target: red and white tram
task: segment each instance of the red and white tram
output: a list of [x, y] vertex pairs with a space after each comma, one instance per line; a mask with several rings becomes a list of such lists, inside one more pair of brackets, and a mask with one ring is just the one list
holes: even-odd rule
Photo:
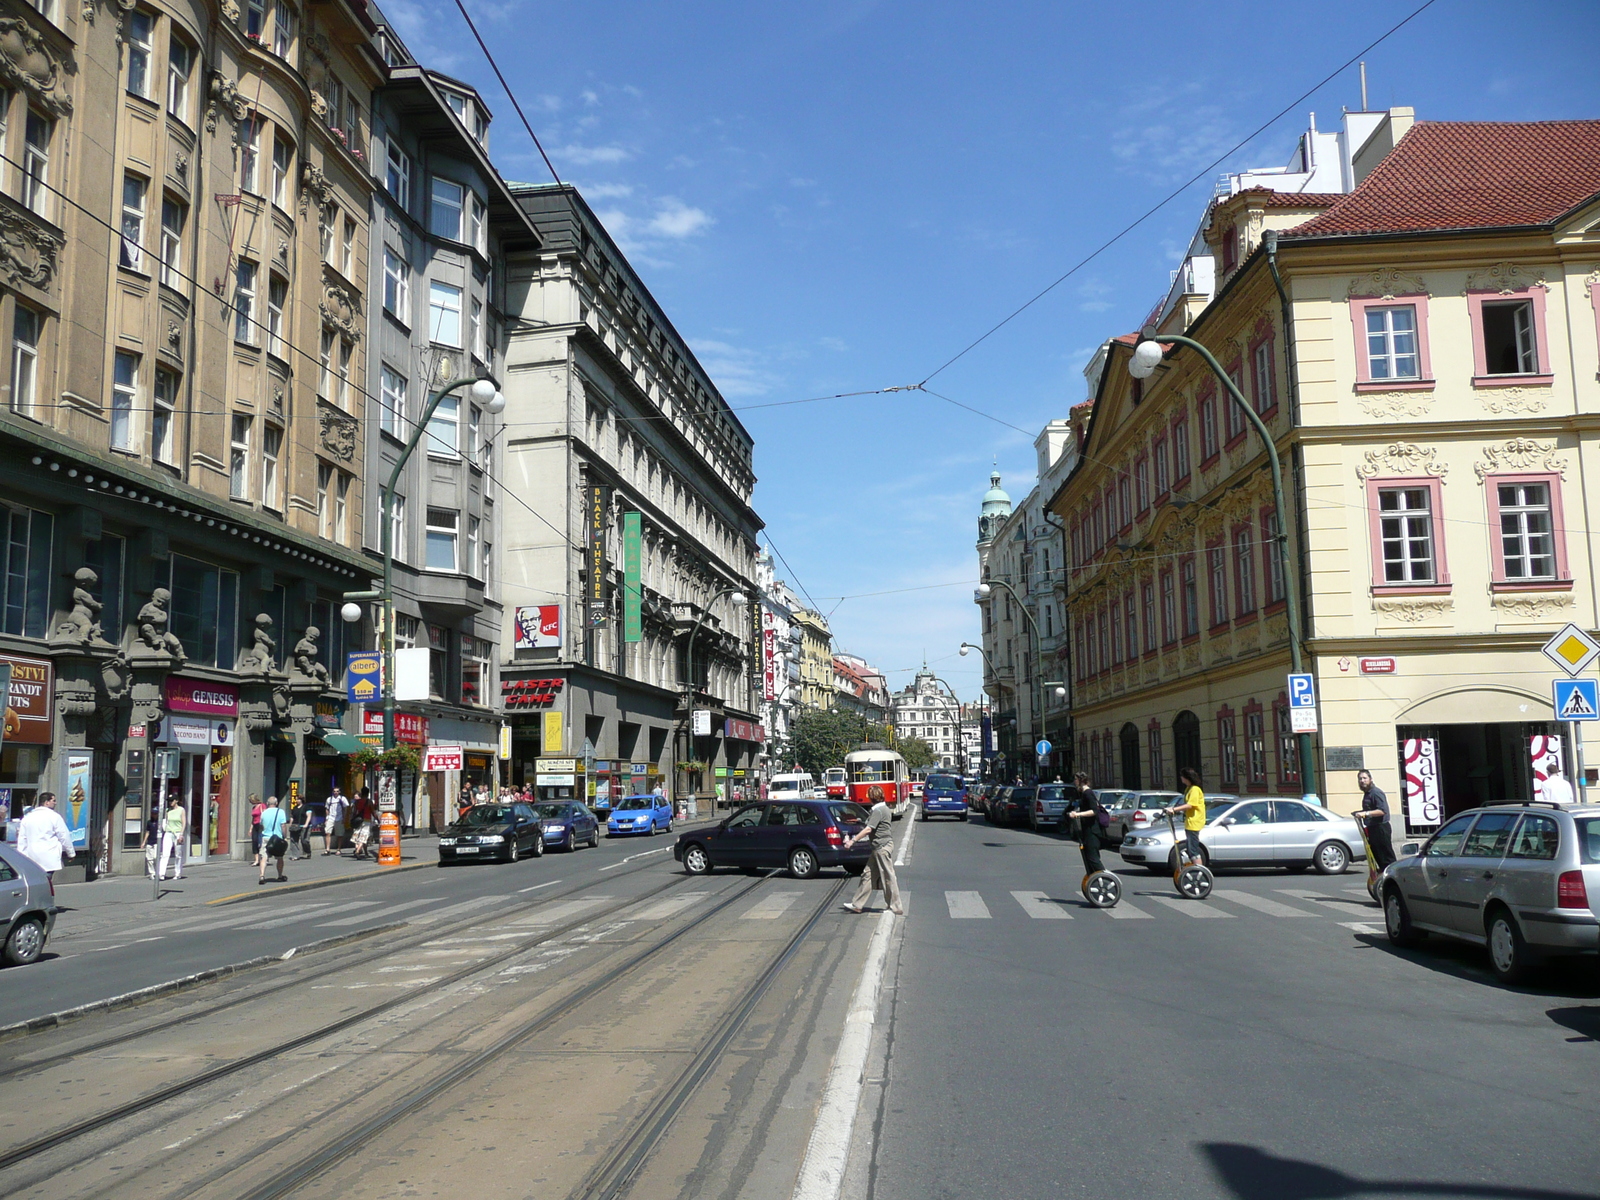
[[911, 799], [911, 790], [908, 771], [904, 758], [897, 752], [878, 746], [870, 745], [845, 755], [846, 784], [850, 801], [869, 807], [868, 790], [874, 785], [882, 786], [885, 799], [897, 819], [909, 810]]

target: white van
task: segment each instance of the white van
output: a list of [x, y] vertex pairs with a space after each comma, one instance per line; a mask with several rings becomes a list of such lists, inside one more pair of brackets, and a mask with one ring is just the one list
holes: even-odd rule
[[793, 800], [810, 798], [816, 786], [815, 779], [809, 772], [775, 774], [771, 777], [768, 787], [768, 800]]

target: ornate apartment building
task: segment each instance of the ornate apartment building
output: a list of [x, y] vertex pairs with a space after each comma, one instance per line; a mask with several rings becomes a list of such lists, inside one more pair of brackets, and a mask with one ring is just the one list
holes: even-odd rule
[[319, 733], [342, 724], [340, 592], [364, 585], [362, 404], [370, 176], [366, 159], [370, 93], [384, 78], [365, 4], [334, 0], [302, 8], [288, 0], [118, 4], [41, 0], [10, 6], [0, 21], [0, 350], [6, 361], [0, 435], [9, 469], [0, 485], [8, 531], [0, 657], [11, 663], [20, 729], [0, 755], [0, 789], [13, 816], [42, 788], [75, 798], [65, 814], [98, 869], [143, 869], [135, 850], [146, 817], [161, 795], [181, 794], [191, 815], [191, 857], [248, 855], [250, 793], [325, 790], [340, 761]]
[[962, 770], [965, 758], [962, 735], [962, 707], [958, 699], [931, 673], [924, 670], [917, 673], [912, 683], [891, 696], [891, 719], [897, 737], [915, 737], [927, 742], [937, 757], [936, 765], [941, 768]]
[[503, 490], [498, 507], [501, 600], [504, 606], [501, 685], [513, 731], [512, 778], [537, 782], [542, 795], [584, 792], [599, 800], [624, 787], [710, 795], [714, 780], [750, 779], [765, 737], [756, 711], [761, 702], [760, 618], [755, 565], [760, 520], [749, 503], [754, 480], [751, 439], [670, 321], [576, 189], [566, 185], [513, 185], [512, 192], [539, 232], [540, 250], [508, 254]]

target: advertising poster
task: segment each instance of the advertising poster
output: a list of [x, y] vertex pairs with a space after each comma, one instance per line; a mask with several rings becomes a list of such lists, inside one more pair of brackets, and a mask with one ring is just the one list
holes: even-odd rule
[[607, 621], [606, 585], [608, 488], [602, 485], [595, 485], [590, 488], [588, 522], [588, 578], [586, 592], [589, 625], [593, 627], [603, 626]]
[[546, 754], [560, 754], [564, 752], [564, 738], [563, 715], [559, 710], [542, 713], [542, 751]]
[[91, 751], [68, 751], [65, 755], [65, 779], [57, 809], [69, 828], [74, 847], [78, 849], [86, 848], [88, 841], [88, 831], [91, 814], [92, 773], [93, 755]]
[[551, 648], [559, 649], [561, 645], [561, 605], [557, 604], [518, 607], [515, 611], [514, 649]]
[[635, 643], [642, 641], [642, 541], [641, 514], [637, 512], [626, 512], [623, 517], [624, 599], [624, 642]]
[[12, 667], [10, 685], [3, 709], [3, 736], [5, 743], [48, 744], [52, 741], [53, 699], [53, 664], [47, 661], [10, 655], [0, 655], [0, 661]]
[[1535, 735], [1530, 738], [1530, 760], [1532, 769], [1533, 789], [1533, 798], [1537, 800], [1542, 799], [1545, 780], [1549, 777], [1551, 766], [1561, 767], [1562, 763], [1562, 737], [1553, 735]]
[[211, 854], [228, 850], [227, 831], [233, 750], [231, 746], [212, 749], [210, 774], [208, 850]]
[[1436, 738], [1406, 738], [1403, 744], [1403, 776], [1405, 815], [1407, 832], [1423, 832], [1437, 826], [1442, 820], [1442, 794], [1440, 790]]

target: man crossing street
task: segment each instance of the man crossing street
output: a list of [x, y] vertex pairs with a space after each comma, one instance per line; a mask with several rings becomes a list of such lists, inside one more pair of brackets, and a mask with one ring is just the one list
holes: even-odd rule
[[874, 890], [883, 890], [888, 907], [896, 914], [903, 914], [893, 862], [892, 812], [885, 800], [885, 793], [880, 785], [871, 785], [866, 796], [872, 803], [865, 827], [843, 843], [847, 849], [863, 838], [871, 838], [871, 856], [861, 878], [854, 900], [844, 906], [850, 912], [861, 913]]

